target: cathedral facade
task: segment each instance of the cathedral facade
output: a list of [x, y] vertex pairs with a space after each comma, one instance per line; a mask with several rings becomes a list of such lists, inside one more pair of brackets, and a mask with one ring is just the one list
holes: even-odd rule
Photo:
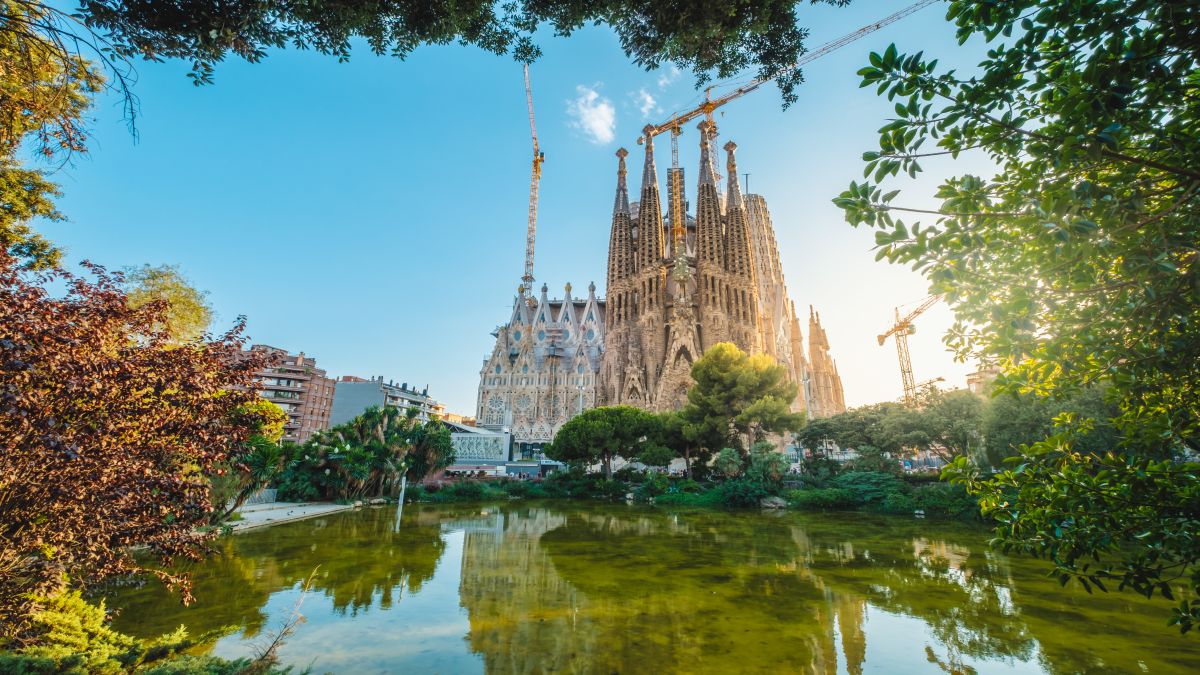
[[575, 298], [568, 283], [563, 298], [550, 299], [546, 284], [537, 296], [523, 286], [519, 287], [508, 322], [493, 330], [496, 342], [481, 371], [477, 407], [477, 420], [480, 425], [493, 430], [509, 430], [518, 445], [537, 447], [550, 442], [560, 426], [582, 410], [597, 406], [596, 383], [603, 353], [605, 336], [605, 302], [596, 297], [594, 284], [589, 285], [587, 298]]
[[626, 404], [657, 411], [678, 409], [685, 403], [692, 364], [713, 344], [730, 341], [749, 354], [767, 354], [783, 365], [799, 390], [792, 409], [807, 412], [811, 419], [845, 411], [842, 386], [819, 315], [809, 307], [807, 351], [798, 312], [788, 295], [770, 215], [764, 197], [740, 194], [734, 143], [725, 143], [727, 184], [723, 195], [712, 155], [714, 128], [702, 122], [695, 212], [690, 216], [682, 168], [668, 169], [666, 205], [661, 201], [652, 137], [647, 134], [639, 200], [631, 203], [627, 185], [626, 149], [618, 150], [617, 185], [610, 230], [606, 299], [598, 299], [591, 284], [586, 299], [574, 299], [568, 283], [563, 299], [550, 299], [545, 284], [536, 298], [524, 285], [517, 291], [509, 321], [492, 332], [497, 340], [480, 373], [477, 419], [489, 429], [510, 429], [517, 444], [540, 445], [549, 442], [564, 422], [585, 409], [601, 405]]
[[692, 363], [705, 351], [718, 342], [731, 342], [747, 353], [765, 353], [783, 365], [800, 390], [792, 409], [807, 411], [811, 418], [845, 411], [842, 387], [819, 316], [810, 307], [808, 351], [806, 356], [799, 316], [787, 292], [770, 215], [762, 196], [740, 194], [734, 142], [725, 143], [727, 187], [722, 195], [712, 152], [715, 129], [707, 122], [700, 123], [700, 163], [694, 217], [688, 216], [683, 169], [668, 169], [666, 209], [661, 204], [652, 137], [647, 132], [639, 202], [630, 204], [627, 185], [626, 151], [618, 150], [618, 173], [608, 261], [606, 337], [600, 375], [600, 404], [628, 404], [654, 410], [673, 410], [685, 404]]

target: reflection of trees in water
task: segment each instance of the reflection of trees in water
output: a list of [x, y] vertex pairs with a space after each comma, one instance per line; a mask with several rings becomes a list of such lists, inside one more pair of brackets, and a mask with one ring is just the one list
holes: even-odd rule
[[111, 605], [125, 609], [116, 627], [143, 635], [158, 635], [184, 623], [197, 633], [228, 624], [242, 625], [250, 636], [261, 630], [270, 595], [293, 588], [320, 564], [313, 591], [327, 595], [336, 612], [352, 616], [393, 605], [431, 579], [445, 548], [442, 532], [464, 532], [459, 600], [469, 615], [468, 646], [483, 658], [487, 672], [835, 672], [862, 673], [871, 627], [865, 619], [882, 611], [919, 619], [926, 629], [905, 637], [917, 651], [930, 646], [931, 666], [962, 670], [971, 659], [1038, 659], [1047, 672], [1135, 672], [1144, 660], [1150, 672], [1188, 672], [1197, 648], [1180, 644], [1150, 653], [1137, 647], [1165, 640], [1159, 621], [1143, 621], [1137, 598], [1064, 592], [1035, 565], [986, 552], [983, 533], [942, 523], [844, 514], [820, 515], [666, 511], [590, 505], [543, 508], [526, 505], [408, 508], [398, 533], [389, 509], [344, 514], [283, 525], [218, 541], [219, 554], [193, 569], [199, 604], [187, 610], [166, 602], [157, 584], [114, 593]]
[[[1031, 659], [1038, 644], [1012, 601], [1009, 569], [998, 557], [973, 553], [970, 546], [928, 537], [929, 524], [899, 527], [895, 520], [858, 525], [800, 518], [709, 512], [672, 513], [615, 509], [552, 510], [524, 508], [494, 511], [489, 522], [467, 530], [461, 596], [471, 620], [470, 646], [483, 656], [489, 672], [587, 669], [602, 672], [690, 669], [728, 671], [773, 667], [794, 672], [823, 672], [835, 669], [840, 651], [848, 673], [861, 673], [866, 654], [865, 621], [868, 603], [886, 611], [921, 619], [951, 657]], [[978, 534], [966, 537], [978, 549]]]
[[1031, 659], [1037, 643], [1012, 601], [1010, 591], [1012, 581], [1005, 563], [994, 555], [972, 552], [972, 547], [952, 541], [927, 538], [929, 526], [906, 526], [903, 521], [865, 523], [868, 527], [832, 527], [807, 523], [797, 527], [796, 540], [802, 556], [814, 575], [836, 592], [857, 594], [879, 609], [922, 619], [933, 638], [954, 654], [986, 659], [1001, 658]]
[[123, 609], [116, 625], [141, 635], [159, 634], [183, 624], [195, 635], [227, 625], [244, 627], [246, 637], [258, 634], [267, 618], [263, 609], [272, 593], [297, 587], [317, 568], [312, 591], [329, 597], [335, 611], [355, 615], [372, 607], [390, 608], [408, 590], [415, 592], [432, 577], [445, 547], [439, 525], [407, 522], [399, 532], [394, 531], [394, 511], [376, 508], [362, 513], [345, 513], [276, 526], [263, 530], [220, 539], [217, 553], [191, 570], [197, 601], [190, 609], [163, 603], [163, 590], [155, 584], [111, 594], [110, 605]]
[[[789, 672], [828, 672], [836, 662], [831, 629], [823, 629], [823, 615], [840, 602], [785, 568], [795, 552], [788, 531], [775, 523], [765, 528], [745, 520], [714, 524], [703, 519], [652, 512], [628, 513], [607, 509], [561, 513], [527, 508], [499, 513], [495, 527], [467, 532], [461, 595], [471, 621], [470, 643], [491, 673], [568, 671], [613, 672], [680, 671], [743, 672], [769, 668]], [[825, 636], [823, 640], [806, 640], [815, 633]]]

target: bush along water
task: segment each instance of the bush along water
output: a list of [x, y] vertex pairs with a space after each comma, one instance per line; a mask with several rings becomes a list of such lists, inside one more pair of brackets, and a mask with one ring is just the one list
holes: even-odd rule
[[855, 471], [829, 476], [798, 476], [767, 471], [755, 465], [753, 454], [744, 462], [713, 473], [713, 480], [703, 482], [653, 471], [625, 469], [613, 473], [613, 480], [606, 480], [602, 474], [589, 474], [578, 468], [556, 473], [544, 479], [471, 480], [410, 488], [406, 496], [409, 501], [428, 503], [450, 503], [484, 501], [540, 499], [578, 499], [602, 501], [629, 501], [673, 507], [758, 508], [770, 497], [782, 497], [790, 509], [806, 511], [860, 511], [900, 515], [918, 514], [933, 517], [972, 520], [978, 518], [979, 504], [960, 486], [931, 480], [923, 476], [904, 476], [888, 472]]

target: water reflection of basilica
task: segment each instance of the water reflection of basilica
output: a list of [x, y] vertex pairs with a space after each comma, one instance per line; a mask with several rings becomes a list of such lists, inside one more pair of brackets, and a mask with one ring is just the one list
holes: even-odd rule
[[119, 630], [152, 639], [185, 623], [194, 635], [233, 625], [242, 629], [220, 640], [214, 652], [231, 658], [255, 655], [257, 638], [289, 618], [308, 578], [313, 586], [303, 611], [311, 618], [282, 652], [286, 663], [323, 672], [485, 672], [491, 674], [557, 672], [637, 673], [712, 672], [862, 673], [868, 668], [890, 672], [1026, 670], [1039, 673], [1196, 672], [1200, 648], [1187, 641], [1151, 651], [1139, 648], [1165, 641], [1160, 606], [1129, 594], [1087, 594], [1062, 590], [1038, 563], [1008, 558], [987, 549], [985, 532], [932, 522], [866, 516], [692, 512], [587, 504], [543, 508], [510, 504], [497, 507], [461, 506], [409, 507], [398, 524], [393, 510], [374, 509], [283, 525], [218, 541], [220, 552], [191, 572], [198, 602], [186, 608], [158, 585], [124, 588], [109, 594]]
[[750, 541], [763, 533], [749, 531], [746, 541], [732, 541], [703, 525], [656, 514], [652, 517], [577, 513], [567, 516], [538, 509], [491, 511], [442, 524], [465, 532], [459, 600], [470, 616], [469, 646], [483, 657], [487, 673], [588, 672], [747, 672], [773, 665], [781, 672], [836, 673], [841, 658], [844, 672], [861, 675], [866, 655], [866, 601], [862, 596], [834, 590], [822, 582], [795, 553], [804, 550], [791, 535], [777, 547]]

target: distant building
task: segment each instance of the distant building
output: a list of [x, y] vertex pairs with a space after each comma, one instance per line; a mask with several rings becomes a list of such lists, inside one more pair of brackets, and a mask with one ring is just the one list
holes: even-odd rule
[[342, 424], [357, 417], [370, 407], [380, 407], [417, 408], [420, 421], [428, 421], [431, 416], [436, 416], [444, 407], [428, 395], [428, 386], [419, 391], [415, 388], [409, 388], [407, 383], [396, 384], [392, 381], [384, 381], [382, 376], [367, 379], [351, 376], [343, 376], [336, 383], [330, 420], [332, 425]]
[[448, 423], [461, 425], [467, 427], [477, 427], [477, 421], [475, 417], [470, 417], [456, 413], [446, 412], [439, 413], [439, 418]]
[[307, 440], [315, 432], [329, 428], [334, 397], [334, 380], [328, 377], [325, 370], [317, 367], [315, 359], [306, 356], [303, 352], [293, 355], [286, 350], [266, 345], [252, 345], [250, 352], [265, 352], [277, 359], [275, 364], [259, 372], [256, 377], [261, 386], [260, 395], [282, 408], [289, 417], [284, 429], [283, 440], [301, 443]]
[[966, 376], [967, 387], [972, 393], [982, 396], [986, 394], [988, 389], [999, 373], [999, 368], [993, 365], [985, 365], [981, 364], [978, 370]]
[[495, 431], [453, 422], [446, 422], [451, 431], [451, 437], [455, 455], [455, 462], [445, 470], [449, 472], [480, 472], [494, 476], [505, 475], [511, 459], [513, 442], [511, 433]]

